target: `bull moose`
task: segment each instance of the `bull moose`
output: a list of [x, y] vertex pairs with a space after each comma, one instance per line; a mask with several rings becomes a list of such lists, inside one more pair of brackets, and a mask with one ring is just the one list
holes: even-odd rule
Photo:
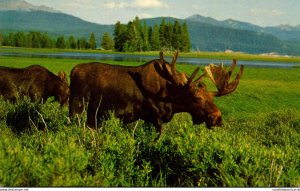
[[43, 67], [38, 65], [33, 65], [26, 68], [20, 68], [0, 67], [0, 96], [2, 96], [6, 99], [11, 101], [15, 101], [18, 97], [27, 96], [33, 101], [46, 101], [49, 97], [54, 96], [56, 102], [57, 101], [62, 105], [63, 105], [68, 103], [69, 93], [69, 87], [66, 81], [66, 74], [60, 71], [59, 76], [57, 76]]
[[[200, 124], [204, 122], [208, 128], [215, 126], [222, 126], [222, 121], [221, 112], [213, 102], [213, 97], [223, 96], [235, 91], [243, 72], [243, 66], [241, 66], [236, 78], [232, 82], [228, 82], [236, 64], [236, 61], [234, 61], [229, 72], [226, 72], [226, 68], [221, 65], [220, 66], [210, 65], [205, 68], [206, 72], [195, 80], [194, 79], [200, 67], [197, 67], [190, 77], [183, 73], [176, 71], [176, 63], [178, 52], [175, 53], [171, 65], [165, 61], [161, 51], [159, 59], [152, 60], [143, 65], [135, 67], [112, 65], [101, 63], [91, 63], [79, 64], [72, 69], [71, 74], [69, 108], [69, 116], [71, 117], [84, 111], [84, 101], [88, 102], [87, 115], [87, 125], [91, 128], [96, 128], [98, 119], [105, 117], [105, 113], [110, 110], [114, 111], [115, 116], [122, 119], [124, 123], [134, 122], [138, 119], [142, 119], [155, 125], [157, 132], [161, 133], [162, 124], [170, 121], [175, 113], [184, 112], [190, 113], [194, 124]], [[208, 91], [205, 84], [200, 80], [207, 74], [216, 86], [218, 90], [217, 92]]]

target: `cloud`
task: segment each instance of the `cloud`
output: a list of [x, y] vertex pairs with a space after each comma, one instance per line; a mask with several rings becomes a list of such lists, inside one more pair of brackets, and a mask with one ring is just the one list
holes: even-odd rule
[[124, 2], [116, 2], [108, 1], [110, 2], [106, 2], [104, 5], [104, 7], [111, 9], [118, 9], [127, 8], [128, 6], [128, 4]]
[[111, 9], [116, 9], [133, 8], [147, 9], [154, 8], [167, 8], [169, 7], [167, 3], [165, 3], [160, 0], [136, 0], [132, 3], [123, 2], [117, 1], [108, 1], [105, 3], [104, 4], [105, 7]]
[[286, 14], [285, 12], [278, 10], [274, 9], [270, 9], [254, 8], [256, 9], [251, 9], [251, 11], [250, 11], [253, 16], [281, 16]]
[[68, 7], [70, 9], [82, 9], [83, 7], [87, 9], [94, 9], [95, 7], [96, 1], [94, 0], [74, 0], [70, 1], [66, 2], [68, 3], [61, 4], [65, 7]]
[[133, 4], [133, 7], [138, 8], [147, 8], [145, 9], [150, 8], [168, 8], [168, 4], [166, 3], [161, 2], [163, 1], [157, 0], [135, 0]]
[[196, 4], [192, 6], [192, 9], [198, 11], [202, 10], [202, 7], [200, 5]]
[[277, 10], [273, 10], [269, 13], [273, 16], [280, 16], [285, 15], [285, 12]]
[[146, 13], [141, 13], [143, 14], [139, 14], [140, 19], [147, 18], [153, 18], [154, 16], [150, 14]]

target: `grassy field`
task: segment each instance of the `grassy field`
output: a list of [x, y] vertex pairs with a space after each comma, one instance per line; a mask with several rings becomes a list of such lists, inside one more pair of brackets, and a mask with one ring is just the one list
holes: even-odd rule
[[[164, 125], [161, 137], [156, 141], [155, 128], [147, 125], [140, 121], [127, 125], [123, 124], [111, 114], [111, 118], [101, 124], [99, 130], [91, 131], [85, 127], [86, 113], [71, 122], [68, 118], [68, 107], [60, 108], [58, 103], [48, 102], [42, 105], [21, 100], [14, 104], [8, 103], [0, 98], [0, 186], [199, 186], [203, 187], [210, 186], [253, 187], [300, 186], [300, 68], [289, 69], [245, 68], [244, 75], [236, 92], [225, 97], [215, 98], [215, 102], [222, 111], [224, 118], [224, 127], [211, 130], [206, 129], [204, 125], [192, 125], [190, 115], [185, 113], [176, 114], [171, 122]], [[0, 57], [0, 65], [15, 67], [23, 67], [39, 63], [55, 73], [64, 69], [68, 75], [74, 65], [93, 60], [6, 57]], [[178, 65], [178, 69], [189, 74], [193, 71], [194, 66]], [[139, 65], [143, 63], [114, 62], [110, 64]], [[206, 78], [209, 87], [213, 89], [212, 84]]]

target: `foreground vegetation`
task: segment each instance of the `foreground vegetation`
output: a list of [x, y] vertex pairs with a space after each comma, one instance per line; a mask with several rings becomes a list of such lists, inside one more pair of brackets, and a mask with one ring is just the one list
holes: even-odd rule
[[[189, 113], [176, 114], [170, 123], [164, 125], [161, 137], [155, 142], [156, 135], [155, 129], [141, 120], [131, 124], [125, 125], [111, 114], [110, 119], [102, 122], [97, 130], [90, 130], [84, 124], [86, 117], [86, 113], [71, 121], [68, 117], [68, 108], [49, 101], [43, 105], [20, 100], [14, 104], [6, 102], [0, 97], [0, 185], [5, 186], [203, 186], [264, 186], [300, 186], [300, 143], [300, 82], [299, 69], [266, 69], [246, 68], [245, 73], [236, 92], [226, 97], [216, 98], [215, 102], [222, 111], [224, 118], [224, 127], [211, 130], [206, 129], [205, 125], [193, 125]], [[56, 73], [61, 70], [69, 73], [73, 66], [79, 63], [90, 61], [86, 60], [37, 58], [20, 58], [0, 57], [0, 65], [23, 67], [33, 64], [41, 64]], [[190, 74], [195, 67], [184, 65], [178, 65], [178, 69]], [[142, 63], [131, 63], [123, 62], [117, 64], [138, 65]], [[206, 79], [210, 89], [214, 88]]]

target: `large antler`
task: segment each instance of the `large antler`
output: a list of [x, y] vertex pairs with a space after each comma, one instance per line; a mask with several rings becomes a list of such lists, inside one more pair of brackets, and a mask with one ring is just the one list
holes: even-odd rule
[[[159, 60], [160, 64], [163, 68], [163, 70], [167, 72], [172, 81], [173, 84], [174, 82], [177, 86], [178, 82], [176, 75], [173, 75], [173, 69], [172, 67], [174, 67], [175, 72], [176, 70], [175, 66], [176, 60], [174, 62], [175, 56], [176, 55], [174, 55], [172, 63], [171, 70], [171, 72], [169, 69], [166, 64], [164, 60], [164, 56], [162, 51], [160, 51], [160, 55], [159, 53], [160, 58]], [[176, 58], [177, 60], [177, 55]]]
[[[194, 71], [190, 77], [188, 77], [184, 74], [176, 72], [176, 61], [178, 57], [179, 52], [177, 51], [176, 51], [173, 56], [172, 62], [171, 65], [171, 74], [172, 78], [176, 85], [190, 85], [192, 83], [196, 83], [202, 79], [206, 74], [206, 73], [203, 74], [199, 77], [193, 82], [193, 81], [197, 74], [200, 68], [201, 67], [196, 67]], [[160, 55], [160, 62], [164, 67], [166, 69], [168, 68], [165, 65], [163, 56], [163, 52], [161, 50]], [[187, 80], [187, 81], [182, 82], [179, 78], [178, 80], [178, 76], [181, 76], [179, 75], [184, 75]]]
[[160, 55], [160, 59], [159, 61], [162, 66], [163, 66], [164, 70], [168, 71], [168, 72], [170, 75], [172, 79], [173, 83], [176, 83], [174, 84], [179, 85], [180, 83], [180, 81], [177, 76], [176, 69], [176, 62], [178, 55], [178, 51], [175, 52], [172, 60], [171, 67], [171, 71], [170, 73], [165, 63], [163, 55], [163, 53], [161, 50]]
[[230, 69], [231, 70], [226, 73], [226, 68], [221, 64], [218, 66], [211, 64], [205, 68], [206, 71], [212, 81], [216, 86], [218, 90], [218, 92], [214, 92], [214, 96], [218, 96], [217, 97], [221, 96], [226, 95], [233, 92], [236, 89], [240, 79], [243, 73], [244, 67], [245, 66], [241, 65], [240, 70], [235, 79], [231, 82], [229, 82], [231, 75], [236, 65], [236, 60], [234, 59]]

